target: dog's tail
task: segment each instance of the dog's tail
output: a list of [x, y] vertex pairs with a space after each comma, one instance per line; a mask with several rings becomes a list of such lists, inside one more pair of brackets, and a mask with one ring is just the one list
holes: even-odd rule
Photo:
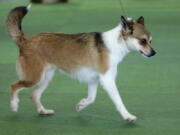
[[7, 18], [6, 26], [7, 28], [8, 33], [14, 41], [18, 44], [24, 36], [24, 34], [21, 27], [21, 23], [23, 18], [27, 13], [31, 7], [31, 4], [26, 7], [18, 7], [13, 9], [9, 14]]

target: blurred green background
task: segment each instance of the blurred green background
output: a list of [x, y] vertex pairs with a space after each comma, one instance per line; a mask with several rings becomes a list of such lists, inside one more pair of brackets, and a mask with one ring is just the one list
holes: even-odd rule
[[[127, 108], [139, 118], [133, 125], [122, 120], [111, 101], [104, 91], [99, 86], [98, 94], [96, 102], [85, 110], [79, 113], [75, 112], [75, 105], [83, 98], [87, 95], [87, 86], [61, 74], [57, 71], [54, 78], [43, 97], [43, 103], [48, 108], [55, 109], [55, 115], [47, 117], [43, 117], [38, 115], [34, 106], [29, 97], [32, 91], [27, 89], [20, 94], [21, 103], [20, 108], [18, 113], [12, 113], [9, 108], [9, 100], [10, 84], [18, 79], [15, 68], [15, 63], [18, 56], [18, 48], [6, 34], [5, 25], [6, 16], [11, 9], [17, 6], [28, 5], [29, 2], [25, 0], [12, 2], [6, 1], [0, 2], [0, 93], [0, 135], [82, 135], [118, 135], [178, 135], [180, 132], [180, 0], [123, 0], [123, 4], [127, 15], [130, 17], [137, 18], [142, 15], [145, 17], [146, 25], [153, 37], [153, 46], [157, 52], [157, 55], [149, 59], [146, 59], [137, 53], [132, 53], [125, 58], [123, 62], [119, 67], [119, 74], [117, 78], [117, 84]], [[112, 28], [118, 24], [123, 13], [120, 4], [120, 0], [71, 0], [68, 4], [44, 5], [33, 5], [31, 10], [25, 18], [23, 22], [23, 29], [26, 34], [34, 34], [40, 32], [57, 32], [74, 33], [83, 32], [106, 31]]]

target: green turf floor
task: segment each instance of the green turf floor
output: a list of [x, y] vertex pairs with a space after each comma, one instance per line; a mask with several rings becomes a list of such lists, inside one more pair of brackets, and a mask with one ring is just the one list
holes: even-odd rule
[[[86, 96], [86, 92], [87, 86], [62, 75], [57, 72], [52, 82], [46, 92], [43, 98], [43, 102], [47, 108], [55, 109], [56, 112], [54, 116], [44, 117], [37, 115], [35, 108], [30, 99], [30, 94], [31, 90], [26, 90], [19, 95], [21, 100], [19, 113], [12, 113], [9, 108], [9, 84], [17, 79], [15, 68], [15, 61], [18, 56], [18, 49], [7, 35], [5, 31], [4, 23], [9, 10], [20, 5], [27, 5], [29, 2], [0, 2], [0, 135], [179, 135], [180, 133], [180, 0], [123, 0], [125, 9], [128, 16], [136, 18], [142, 15], [145, 17], [146, 25], [149, 29], [153, 37], [153, 45], [157, 52], [156, 56], [150, 59], [145, 59], [137, 53], [133, 53], [127, 56], [119, 68], [119, 74], [117, 79], [117, 83], [122, 95], [124, 101], [129, 111], [136, 115], [139, 119], [133, 125], [122, 120], [109, 98], [101, 88], [99, 88], [97, 99], [95, 103], [85, 110], [79, 113], [75, 112], [75, 104], [82, 98]], [[25, 18], [23, 22], [23, 26], [25, 33], [30, 34], [41, 32], [62, 32], [71, 33], [97, 31], [105, 31], [115, 26], [119, 21], [122, 12], [118, 0], [71, 0], [70, 4], [56, 5], [33, 5], [31, 10]]]

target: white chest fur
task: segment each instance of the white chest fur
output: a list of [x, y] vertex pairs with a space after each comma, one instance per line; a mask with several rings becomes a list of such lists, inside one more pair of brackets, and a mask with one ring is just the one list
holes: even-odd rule
[[111, 65], [114, 66], [118, 64], [118, 63], [122, 61], [125, 56], [129, 53], [129, 51], [126, 45], [126, 44], [123, 39], [120, 38], [121, 31], [121, 27], [123, 26], [119, 25], [118, 26], [111, 30], [103, 33], [103, 39], [107, 48], [110, 50], [110, 56], [109, 54], [110, 60], [110, 67]]

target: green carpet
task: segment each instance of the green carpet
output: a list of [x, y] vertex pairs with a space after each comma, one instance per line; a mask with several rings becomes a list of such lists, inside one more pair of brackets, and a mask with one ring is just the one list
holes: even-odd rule
[[[150, 31], [153, 37], [153, 46], [157, 52], [157, 55], [149, 59], [146, 59], [137, 53], [132, 53], [125, 58], [123, 62], [119, 67], [119, 74], [117, 80], [117, 84], [126, 105], [130, 112], [136, 115], [138, 119], [134, 124], [123, 121], [116, 111], [114, 106], [100, 86], [96, 102], [85, 110], [79, 113], [75, 112], [75, 106], [81, 98], [85, 97], [87, 92], [87, 86], [71, 79], [61, 74], [57, 71], [54, 78], [43, 97], [43, 102], [47, 108], [54, 109], [56, 112], [54, 116], [44, 117], [37, 115], [35, 107], [29, 97], [32, 91], [27, 89], [20, 94], [20, 108], [18, 113], [12, 113], [9, 108], [9, 95], [10, 89], [9, 85], [18, 79], [15, 68], [15, 62], [18, 55], [18, 49], [7, 35], [5, 31], [5, 20], [8, 13], [12, 8], [22, 5], [26, 5], [30, 2], [25, 1], [7, 2], [0, 2], [0, 93], [0, 135], [178, 135], [180, 132], [180, 38], [180, 0], [123, 0], [126, 13], [129, 17], [137, 18], [142, 15], [145, 17], [146, 25]], [[23, 28], [25, 33], [30, 34], [41, 32], [61, 32], [72, 33], [83, 32], [106, 31], [116, 26], [119, 22], [122, 11], [119, 4], [119, 0], [71, 0], [70, 4], [46, 5], [33, 5], [31, 10], [25, 18], [23, 22]]]

